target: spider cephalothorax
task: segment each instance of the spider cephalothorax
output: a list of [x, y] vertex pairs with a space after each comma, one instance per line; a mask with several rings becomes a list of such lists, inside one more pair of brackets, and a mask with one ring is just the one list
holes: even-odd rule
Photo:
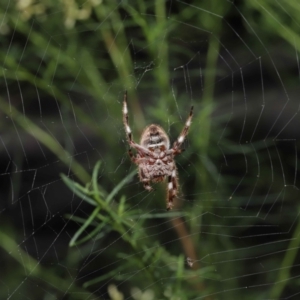
[[123, 106], [123, 120], [130, 148], [134, 148], [137, 152], [136, 156], [134, 156], [131, 149], [129, 149], [129, 155], [133, 163], [138, 164], [140, 181], [143, 182], [145, 190], [151, 191], [152, 189], [149, 182], [158, 182], [163, 181], [166, 176], [168, 180], [167, 211], [173, 208], [173, 201], [178, 192], [178, 184], [176, 164], [175, 165], [174, 157], [183, 151], [180, 147], [184, 141], [190, 127], [193, 114], [193, 107], [191, 107], [189, 116], [181, 133], [178, 138], [174, 143], [172, 148], [170, 148], [170, 141], [165, 131], [160, 126], [153, 124], [146, 127], [141, 136], [140, 144], [135, 143], [132, 138], [131, 130], [129, 126], [128, 119], [127, 96], [125, 92]]

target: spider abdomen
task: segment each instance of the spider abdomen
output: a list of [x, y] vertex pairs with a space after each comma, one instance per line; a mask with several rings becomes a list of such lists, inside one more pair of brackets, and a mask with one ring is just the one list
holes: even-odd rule
[[144, 131], [141, 136], [140, 144], [146, 148], [150, 149], [151, 150], [156, 151], [162, 147], [165, 149], [169, 149], [170, 143], [169, 139], [166, 133], [160, 126], [153, 124], [147, 127], [146, 127]]

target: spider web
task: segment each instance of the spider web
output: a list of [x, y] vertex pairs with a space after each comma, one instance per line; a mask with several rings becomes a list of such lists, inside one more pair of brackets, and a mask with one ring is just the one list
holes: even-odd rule
[[[2, 63], [0, 108], [1, 114], [1, 222], [1, 299], [296, 299], [299, 294], [299, 185], [298, 172], [299, 122], [299, 24], [298, 20], [300, 5], [295, 1], [251, 1], [244, 3], [225, 1], [166, 1], [141, 1], [133, 4], [123, 1], [109, 3], [94, 0], [80, 3], [64, 1], [58, 2], [20, 1], [0, 4], [1, 59]], [[166, 187], [159, 183], [151, 194], [144, 190], [127, 155], [128, 147], [122, 121], [122, 97], [128, 89], [129, 121], [136, 142], [146, 124], [156, 123], [165, 128], [172, 142], [178, 137], [192, 104], [195, 114], [189, 134], [184, 144], [185, 152], [176, 160], [179, 174], [180, 192], [173, 212], [165, 212]], [[101, 198], [97, 204], [92, 192], [96, 177]]]

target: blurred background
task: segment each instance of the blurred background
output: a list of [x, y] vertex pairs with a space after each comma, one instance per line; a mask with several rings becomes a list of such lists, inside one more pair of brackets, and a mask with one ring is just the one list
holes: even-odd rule
[[[85, 1], [69, 0], [51, 1], [20, 0], [0, 2], [1, 77], [0, 112], [0, 176], [0, 233], [0, 299], [173, 299], [298, 299], [300, 279], [300, 256], [298, 252], [300, 240], [298, 152], [299, 142], [299, 53], [300, 5], [297, 0], [227, 1], [223, 0], [201, 1], [148, 0], [118, 1], [91, 0]], [[141, 133], [147, 124], [158, 123], [166, 130], [172, 142], [179, 136], [192, 104], [195, 114], [189, 134], [184, 144], [185, 152], [176, 158], [179, 176], [180, 192], [173, 211], [165, 212], [166, 186], [158, 183], [152, 193], [145, 191], [127, 154], [128, 146], [122, 121], [122, 103], [125, 90], [128, 91], [129, 120], [135, 141], [139, 141]]]

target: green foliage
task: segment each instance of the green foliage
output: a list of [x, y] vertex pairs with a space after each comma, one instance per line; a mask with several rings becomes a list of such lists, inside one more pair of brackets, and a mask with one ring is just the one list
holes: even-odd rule
[[[146, 288], [151, 287], [155, 295], [160, 295], [169, 294], [169, 298], [174, 297], [171, 295], [176, 295], [182, 299], [189, 299], [199, 295], [199, 291], [191, 289], [190, 278], [202, 276], [213, 278], [215, 277], [212, 267], [206, 267], [200, 270], [196, 271], [189, 270], [184, 267], [185, 261], [183, 256], [176, 257], [171, 255], [165, 248], [154, 239], [147, 237], [147, 233], [144, 228], [145, 220], [150, 218], [161, 219], [168, 219], [182, 217], [182, 213], [176, 212], [169, 212], [157, 214], [140, 214], [140, 210], [131, 208], [131, 204], [122, 196], [118, 202], [114, 199], [120, 189], [132, 179], [132, 176], [137, 172], [132, 172], [117, 185], [112, 192], [108, 194], [104, 192], [100, 193], [97, 181], [99, 173], [100, 163], [97, 163], [94, 169], [92, 183], [89, 187], [84, 187], [72, 181], [67, 177], [63, 175], [63, 179], [66, 184], [74, 193], [93, 206], [97, 205], [86, 220], [77, 218], [71, 215], [66, 216], [70, 219], [82, 224], [73, 237], [70, 242], [71, 247], [78, 246], [91, 240], [92, 242], [102, 240], [112, 232], [116, 232], [119, 236], [114, 243], [119, 244], [119, 239], [123, 240], [126, 244], [121, 247], [116, 246], [119, 250], [116, 258], [122, 259], [123, 263], [102, 275], [84, 283], [83, 287], [88, 287], [105, 283], [107, 279], [112, 278], [118, 281], [129, 280], [132, 287]], [[129, 275], [133, 270], [139, 270], [139, 276], [133, 276], [131, 281]], [[159, 284], [162, 280], [164, 284]], [[81, 235], [83, 238], [79, 239]]]

